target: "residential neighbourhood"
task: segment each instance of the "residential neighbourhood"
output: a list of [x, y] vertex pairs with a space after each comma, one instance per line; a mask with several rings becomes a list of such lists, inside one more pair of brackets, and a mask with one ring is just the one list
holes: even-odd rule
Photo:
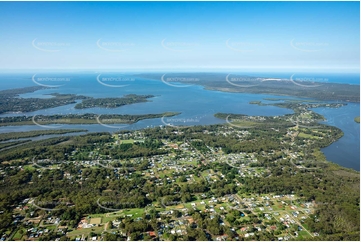
[[[68, 201], [45, 202], [33, 197], [24, 199], [20, 204], [13, 205], [13, 217], [14, 229], [2, 235], [1, 240], [38, 240], [50, 233], [57, 235], [57, 241], [64, 236], [74, 241], [94, 241], [103, 240], [106, 233], [112, 233], [131, 240], [130, 235], [124, 230], [123, 219], [131, 219], [135, 221], [150, 220], [151, 212], [156, 220], [158, 227], [157, 231], [149, 231], [143, 234], [149, 239], [169, 240], [173, 236], [181, 236], [186, 235], [189, 227], [196, 226], [195, 213], [204, 215], [211, 220], [218, 219], [218, 226], [228, 228], [234, 240], [255, 239], [258, 233], [268, 232], [274, 234], [275, 238], [280, 241], [284, 240], [314, 238], [319, 233], [311, 233], [304, 223], [307, 218], [314, 216], [315, 208], [313, 201], [306, 201], [293, 194], [277, 194], [273, 193], [261, 194], [227, 194], [220, 196], [212, 193], [194, 193], [192, 201], [187, 202], [178, 200], [172, 201], [165, 197], [142, 208], [132, 208], [133, 204], [129, 203], [129, 208], [121, 209], [113, 208], [117, 201], [110, 201], [105, 197], [100, 197], [96, 202], [105, 212], [98, 214], [85, 214], [75, 225], [61, 218], [61, 213], [57, 212], [59, 206], [71, 207], [76, 205]], [[177, 150], [178, 155], [172, 152], [164, 155], [155, 155], [149, 158], [133, 158], [126, 161], [128, 165], [117, 167], [117, 163], [109, 156], [101, 155], [98, 148], [88, 152], [80, 151], [75, 151], [68, 155], [75, 157], [81, 152], [85, 160], [65, 161], [74, 164], [78, 169], [76, 173], [63, 172], [63, 179], [67, 179], [80, 184], [88, 179], [82, 170], [86, 168], [105, 168], [114, 172], [116, 179], [127, 179], [131, 180], [138, 176], [159, 187], [169, 184], [190, 185], [205, 181], [211, 186], [221, 181], [236, 178], [225, 174], [219, 169], [205, 169], [194, 174], [194, 170], [202, 164], [208, 164], [216, 162], [227, 165], [236, 170], [235, 176], [241, 178], [263, 176], [269, 171], [265, 168], [254, 166], [257, 161], [257, 153], [250, 153], [226, 154], [220, 149], [210, 149], [205, 153], [193, 148], [191, 139], [176, 143], [163, 139], [164, 149]], [[108, 144], [110, 146], [144, 141], [144, 136], [141, 131], [136, 131], [114, 135], [114, 143]], [[59, 169], [59, 163], [41, 159], [34, 161], [33, 165], [21, 169], [36, 169], [40, 178], [45, 170], [54, 170]], [[288, 150], [264, 152], [258, 155], [265, 157], [277, 157], [281, 161], [286, 157], [300, 160], [300, 153]], [[230, 239], [230, 234], [216, 235], [209, 234], [213, 240], [221, 241]], [[241, 139], [249, 135], [248, 131], [233, 130], [233, 135]], [[147, 165], [142, 171], [135, 168], [147, 160]], [[226, 127], [224, 131], [215, 134], [224, 136], [231, 135]], [[243, 187], [241, 182], [234, 180], [235, 186]], [[302, 162], [296, 166], [300, 170], [304, 169]], [[53, 205], [53, 209], [45, 208], [49, 205]], [[153, 194], [146, 194], [148, 198]]]

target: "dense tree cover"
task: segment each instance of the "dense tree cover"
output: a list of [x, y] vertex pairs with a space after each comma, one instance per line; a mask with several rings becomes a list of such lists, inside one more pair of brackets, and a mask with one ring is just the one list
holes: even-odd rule
[[250, 179], [248, 178], [244, 179], [244, 185], [240, 191], [247, 193], [251, 192], [262, 193], [275, 192], [278, 194], [289, 194], [294, 193], [307, 201], [315, 201], [317, 205], [317, 211], [315, 217], [305, 220], [312, 232], [320, 232], [324, 235], [323, 239], [330, 240], [356, 239], [360, 236], [359, 231], [360, 224], [359, 217], [360, 200], [359, 187], [360, 180], [359, 173], [333, 164], [327, 164], [321, 169], [317, 169], [310, 171], [305, 170], [298, 172], [292, 167], [286, 165], [279, 167], [271, 167], [270, 176]]
[[20, 116], [4, 117], [0, 118], [0, 126], [13, 125], [34, 125], [37, 123], [42, 125], [49, 124], [96, 124], [100, 123], [107, 124], [121, 123], [125, 123], [129, 124], [137, 122], [144, 119], [150, 119], [157, 118], [174, 116], [180, 114], [173, 112], [164, 112], [166, 113], [152, 114], [126, 115], [114, 114], [99, 115], [91, 113], [83, 114], [52, 115], [48, 115], [26, 116]]
[[192, 141], [191, 144], [193, 147], [202, 152], [205, 153], [209, 152], [209, 150], [203, 141], [198, 141], [199, 140], [195, 141]]
[[131, 104], [136, 103], [144, 102], [148, 102], [148, 99], [154, 97], [153, 95], [142, 95], [130, 94], [120, 98], [97, 98], [89, 97], [81, 95], [69, 94], [62, 94], [56, 93], [48, 94], [53, 97], [47, 99], [41, 98], [21, 98], [17, 96], [20, 94], [37, 91], [41, 89], [45, 89], [44, 87], [36, 86], [34, 87], [28, 87], [15, 89], [5, 90], [0, 91], [0, 113], [13, 112], [28, 112], [35, 111], [43, 109], [52, 108], [76, 103], [76, 100], [82, 100], [82, 102], [75, 105], [75, 109], [82, 109], [96, 107], [113, 108]]
[[13, 146], [24, 143], [31, 141], [30, 139], [28, 140], [14, 141], [8, 142], [4, 142], [0, 143], [0, 149], [2, 149]]
[[76, 104], [75, 107], [77, 109], [81, 109], [97, 107], [110, 108], [114, 108], [126, 105], [143, 102], [148, 102], [148, 99], [154, 97], [153, 95], [142, 95], [131, 94], [127, 95], [123, 96], [125, 97], [117, 98], [92, 98], [85, 100], [84, 100], [80, 103]]
[[104, 236], [104, 241], [124, 241], [128, 238], [126, 238], [122, 236], [118, 233], [105, 233]]
[[24, 159], [28, 161], [33, 157], [37, 155], [41, 154], [47, 149], [55, 149], [52, 146], [66, 141], [70, 139], [70, 137], [55, 137], [57, 138], [52, 138], [43, 140], [30, 142], [23, 144], [21, 144], [15, 147], [11, 147], [5, 150], [2, 150], [0, 154], [0, 162], [20, 159]]
[[85, 132], [88, 130], [78, 129], [54, 129], [52, 130], [39, 130], [20, 132], [2, 133], [0, 139], [0, 141], [5, 141], [15, 139], [26, 138], [40, 136], [45, 135], [58, 134], [62, 134], [80, 132]]
[[15, 89], [0, 90], [0, 96], [4, 98], [10, 98], [16, 96], [20, 94], [28, 93], [38, 91], [36, 90], [48, 89], [48, 88], [40, 86], [30, 86], [32, 87], [14, 88]]
[[20, 98], [15, 95], [28, 92], [39, 90], [35, 87], [33, 88], [24, 88], [12, 90], [1, 91], [7, 93], [4, 95], [0, 95], [0, 113], [13, 112], [30, 112], [39, 110], [44, 109], [57, 107], [65, 105], [72, 104], [76, 103], [76, 100], [84, 100], [90, 98], [85, 96], [72, 94], [61, 94], [55, 93], [51, 94], [53, 97], [45, 99], [43, 98]]
[[33, 157], [37, 156], [39, 160], [40, 159], [67, 160], [68, 160], [68, 154], [78, 148], [93, 150], [97, 144], [101, 145], [112, 140], [112, 136], [108, 133], [89, 133], [85, 135], [75, 136], [68, 136], [58, 137], [41, 140], [23, 144], [15, 147], [11, 147], [7, 150], [3, 150], [0, 154], [0, 162], [10, 160], [23, 159], [26, 161], [31, 161]]

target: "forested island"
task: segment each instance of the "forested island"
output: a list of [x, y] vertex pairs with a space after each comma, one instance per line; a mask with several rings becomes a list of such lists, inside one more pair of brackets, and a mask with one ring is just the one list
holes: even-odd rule
[[75, 107], [77, 109], [81, 109], [98, 107], [105, 108], [116, 108], [121, 106], [133, 104], [135, 103], [148, 102], [148, 99], [154, 97], [153, 95], [142, 95], [130, 94], [120, 98], [92, 98], [85, 100], [84, 100], [80, 103], [76, 104]]
[[[154, 97], [153, 95], [142, 95], [130, 94], [123, 97], [115, 98], [96, 98], [73, 94], [66, 94], [52, 93], [47, 95], [52, 96], [49, 98], [20, 98], [19, 95], [22, 94], [32, 92], [43, 89], [50, 89], [36, 86], [34, 87], [29, 87], [14, 89], [4, 90], [0, 91], [0, 113], [7, 113], [11, 112], [16, 113], [22, 113], [57, 107], [76, 103], [75, 108], [78, 109], [82, 109], [98, 107], [105, 108], [115, 108], [136, 103], [146, 102], [150, 101], [147, 99]], [[79, 103], [76, 102], [79, 100], [83, 101]]]
[[20, 94], [36, 91], [45, 88], [43, 87], [27, 87], [25, 88], [13, 89], [0, 91], [0, 113], [8, 113], [10, 112], [19, 113], [36, 111], [38, 110], [52, 108], [76, 103], [76, 100], [90, 99], [90, 97], [86, 97], [81, 95], [69, 94], [60, 94], [56, 93], [48, 94], [53, 97], [47, 98], [21, 98], [17, 96]]
[[18, 95], [21, 94], [29, 93], [44, 89], [49, 89], [49, 88], [38, 86], [32, 86], [28, 87], [18, 88], [4, 90], [0, 90], [0, 96], [3, 98], [10, 98]]
[[190, 85], [201, 85], [210, 90], [229, 92], [252, 93], [281, 95], [310, 98], [318, 100], [328, 100], [354, 102], [360, 103], [360, 89], [359, 85], [355, 85], [323, 82], [321, 83], [317, 83], [309, 81], [299, 81], [295, 78], [281, 78], [257, 77], [242, 75], [232, 75], [221, 73], [171, 73], [164, 76], [164, 73], [142, 73], [134, 76], [142, 78], [147, 78], [155, 80], [159, 80], [174, 85], [174, 82], [178, 82]]

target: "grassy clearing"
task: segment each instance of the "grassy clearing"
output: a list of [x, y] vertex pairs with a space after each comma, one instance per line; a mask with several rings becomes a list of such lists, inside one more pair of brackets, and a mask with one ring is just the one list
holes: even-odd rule
[[100, 217], [96, 218], [91, 218], [89, 223], [92, 224], [100, 224], [102, 220], [102, 218]]
[[21, 233], [22, 230], [25, 235], [25, 230], [23, 229], [18, 229], [14, 236], [13, 236], [12, 240], [21, 240], [21, 239], [23, 235]]
[[44, 224], [40, 226], [43, 227], [46, 229], [51, 230], [55, 230], [57, 226], [55, 225], [50, 224], [50, 225], [49, 225]]
[[298, 137], [310, 139], [320, 139], [320, 137], [311, 135], [310, 134], [306, 134], [302, 132], [301, 131], [298, 135]]
[[305, 231], [298, 231], [298, 236], [299, 234], [298, 238], [307, 239], [305, 238], [310, 238], [311, 236]]
[[133, 139], [130, 139], [126, 140], [119, 140], [120, 142], [120, 144], [130, 144], [128, 143], [133, 144], [134, 142], [134, 140]]
[[246, 120], [235, 120], [237, 121], [233, 121], [230, 123], [236, 126], [243, 127], [253, 127], [258, 125], [258, 123], [256, 122], [254, 122]]
[[67, 234], [67, 237], [80, 236], [84, 235], [83, 234], [87, 236], [88, 235], [92, 232], [99, 234], [104, 230], [104, 226], [101, 226], [97, 227], [83, 229], [79, 229], [72, 231]]
[[26, 165], [22, 168], [24, 168], [24, 170], [33, 171], [37, 169], [37, 168], [32, 165]]

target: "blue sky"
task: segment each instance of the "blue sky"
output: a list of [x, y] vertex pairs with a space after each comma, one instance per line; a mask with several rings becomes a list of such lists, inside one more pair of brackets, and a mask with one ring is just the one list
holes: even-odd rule
[[0, 69], [77, 69], [135, 71], [177, 70], [182, 71], [217, 71], [226, 70], [249, 71], [294, 71], [359, 72], [360, 60], [360, 9], [359, 2], [31, 2], [0, 2], [0, 65]]

